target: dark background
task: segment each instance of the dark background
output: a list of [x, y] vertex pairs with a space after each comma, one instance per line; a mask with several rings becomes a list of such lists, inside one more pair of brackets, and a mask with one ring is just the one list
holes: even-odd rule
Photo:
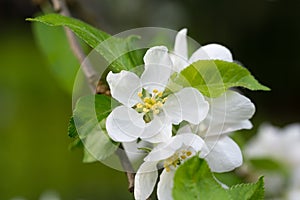
[[[48, 66], [45, 56], [39, 50], [33, 37], [31, 24], [25, 21], [25, 17], [31, 17], [41, 11], [37, 5], [28, 0], [0, 0], [0, 163], [0, 199], [11, 199], [17, 197], [23, 197], [27, 199], [37, 199], [44, 191], [53, 190], [59, 193], [62, 199], [132, 199], [127, 191], [126, 178], [123, 174], [98, 163], [94, 164], [81, 164], [82, 155], [80, 150], [70, 152], [67, 147], [70, 141], [66, 134], [68, 121], [71, 114], [71, 95], [61, 88]], [[209, 1], [133, 0], [71, 0], [69, 5], [73, 15], [106, 31], [113, 34], [136, 27], [153, 26], [163, 27], [178, 30], [184, 27], [188, 28], [189, 36], [203, 45], [214, 42], [223, 44], [230, 48], [235, 58], [243, 63], [259, 81], [271, 88], [272, 92], [261, 92], [243, 91], [256, 105], [257, 111], [253, 120], [256, 127], [261, 123], [266, 121], [279, 126], [300, 121], [299, 65], [300, 27], [300, 2], [296, 0], [274, 0], [230, 1], [213, 0]]]

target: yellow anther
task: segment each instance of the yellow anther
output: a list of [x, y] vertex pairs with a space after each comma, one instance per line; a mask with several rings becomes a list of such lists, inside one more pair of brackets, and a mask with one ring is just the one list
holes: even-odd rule
[[151, 98], [150, 102], [153, 104], [157, 103], [156, 102], [156, 100], [152, 98]]
[[136, 108], [143, 108], [143, 105], [140, 103], [139, 102], [136, 106], [138, 107]]
[[[158, 91], [157, 89], [153, 89], [153, 93], [146, 96], [141, 92], [138, 92], [137, 95], [141, 98], [142, 102], [141, 103], [137, 103], [135, 108], [139, 113], [142, 112], [146, 114], [146, 113], [151, 112], [151, 114], [155, 114], [156, 115], [160, 113], [161, 109], [167, 98], [161, 98], [163, 94], [163, 93]], [[170, 165], [172, 165], [171, 163]]]
[[166, 172], [170, 172], [170, 168], [169, 167], [165, 167], [166, 171]]
[[187, 156], [191, 156], [192, 154], [192, 152], [191, 151], [187, 151], [186, 154]]
[[149, 109], [153, 107], [152, 106], [150, 103], [145, 103], [145, 107]]
[[146, 97], [142, 100], [146, 103], [150, 103], [150, 98], [148, 97]]
[[187, 158], [185, 155], [181, 155], [182, 156], [180, 156], [182, 160], [183, 158], [183, 160]]
[[162, 101], [164, 104], [166, 102], [167, 98], [166, 96]]
[[145, 113], [149, 112], [149, 109], [145, 108], [143, 108], [143, 112]]
[[154, 112], [152, 113], [156, 114], [159, 114], [160, 111], [157, 109], [152, 111]]

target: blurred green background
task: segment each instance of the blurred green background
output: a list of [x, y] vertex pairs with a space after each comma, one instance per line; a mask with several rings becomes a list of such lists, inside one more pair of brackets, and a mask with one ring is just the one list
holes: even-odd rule
[[[72, 111], [71, 95], [62, 84], [55, 71], [49, 65], [47, 56], [41, 52], [33, 35], [33, 30], [30, 23], [25, 21], [25, 17], [31, 17], [41, 11], [36, 3], [47, 1], [35, 0], [34, 3], [28, 0], [0, 0], [0, 163], [0, 199], [6, 200], [21, 197], [28, 199], [38, 199], [43, 192], [50, 190], [58, 192], [62, 199], [133, 199], [127, 191], [127, 182], [124, 174], [98, 163], [92, 164], [85, 164], [81, 163], [82, 155], [81, 150], [69, 151], [68, 146], [71, 140], [67, 136], [67, 129], [68, 121]], [[247, 66], [250, 71], [264, 84], [272, 88], [272, 92], [258, 92], [242, 91], [256, 104], [257, 112], [253, 120], [256, 127], [263, 121], [268, 121], [276, 125], [283, 125], [294, 122], [300, 121], [300, 93], [299, 89], [300, 59], [300, 11], [300, 2], [296, 0], [280, 0], [226, 1], [216, 0], [208, 1], [134, 0], [73, 0], [68, 2], [74, 16], [82, 19], [112, 34], [132, 28], [148, 26], [156, 26], [170, 28], [176, 30], [187, 27], [189, 31], [189, 36], [196, 40], [202, 45], [213, 42], [221, 43], [229, 47], [237, 59]], [[56, 44], [58, 49], [63, 48], [59, 39]], [[62, 67], [61, 63], [57, 63], [57, 67]]]

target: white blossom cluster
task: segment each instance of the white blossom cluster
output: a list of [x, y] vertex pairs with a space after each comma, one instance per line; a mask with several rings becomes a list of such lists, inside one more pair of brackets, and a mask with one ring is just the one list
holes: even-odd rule
[[144, 56], [144, 71], [140, 77], [129, 71], [122, 71], [118, 73], [109, 72], [107, 79], [111, 92], [112, 97], [122, 104], [113, 109], [106, 121], [106, 127], [108, 134], [114, 141], [123, 143], [125, 147], [143, 141], [152, 147], [137, 171], [135, 178], [135, 186], [134, 195], [137, 200], [147, 199], [153, 191], [159, 175], [158, 169], [163, 169], [160, 175], [157, 190], [158, 199], [163, 200], [172, 199], [173, 178], [177, 167], [195, 154], [205, 159], [213, 172], [223, 172], [230, 171], [242, 164], [242, 154], [240, 148], [228, 135], [233, 131], [253, 128], [249, 120], [255, 112], [255, 106], [249, 99], [235, 91], [229, 90], [220, 96], [215, 98], [206, 97], [193, 87], [177, 87], [176, 91], [169, 88], [171, 77], [174, 73], [181, 71], [194, 62], [200, 60], [222, 60], [233, 63], [232, 53], [225, 47], [218, 44], [209, 44], [201, 47], [188, 58], [187, 29], [183, 29], [176, 35], [174, 51], [170, 52], [165, 46], [156, 46], [149, 49]]

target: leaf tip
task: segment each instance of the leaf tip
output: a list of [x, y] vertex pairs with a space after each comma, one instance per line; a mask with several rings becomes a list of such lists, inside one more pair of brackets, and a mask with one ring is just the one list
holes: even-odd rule
[[35, 18], [26, 18], [25, 21], [35, 21]]

